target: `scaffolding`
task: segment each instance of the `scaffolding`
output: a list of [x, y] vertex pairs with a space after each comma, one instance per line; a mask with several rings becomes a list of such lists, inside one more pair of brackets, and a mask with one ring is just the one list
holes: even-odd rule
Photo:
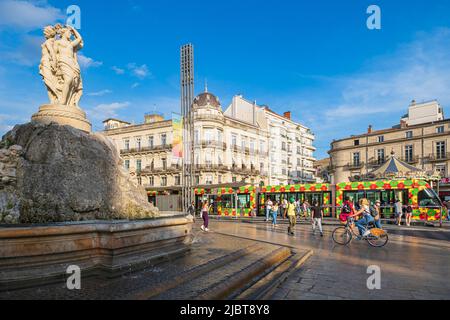
[[183, 119], [183, 155], [182, 164], [183, 168], [182, 173], [182, 208], [183, 212], [187, 212], [187, 208], [194, 199], [194, 164], [194, 146], [193, 142], [194, 138], [194, 129], [193, 116], [191, 111], [194, 97], [194, 49], [192, 44], [186, 44], [181, 47], [180, 56], [180, 69], [181, 91], [181, 112]]

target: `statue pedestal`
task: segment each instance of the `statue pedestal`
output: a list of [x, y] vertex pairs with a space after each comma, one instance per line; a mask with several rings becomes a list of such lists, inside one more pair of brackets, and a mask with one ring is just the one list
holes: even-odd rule
[[57, 123], [61, 125], [68, 125], [80, 130], [90, 133], [92, 128], [90, 123], [87, 119], [86, 114], [81, 108], [72, 106], [48, 104], [49, 105], [44, 105], [39, 108], [39, 111], [32, 116], [32, 121], [44, 123], [49, 123], [53, 122]]

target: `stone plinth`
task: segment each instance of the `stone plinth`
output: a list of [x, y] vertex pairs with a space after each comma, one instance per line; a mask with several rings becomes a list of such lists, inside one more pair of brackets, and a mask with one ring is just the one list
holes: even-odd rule
[[68, 266], [77, 264], [81, 269], [81, 278], [93, 275], [117, 276], [134, 269], [143, 268], [165, 259], [186, 253], [189, 249], [192, 220], [181, 215], [151, 220], [106, 222], [100, 221], [85, 223], [71, 223], [36, 226], [12, 227], [0, 227], [0, 291], [9, 290], [22, 287], [30, 287], [55, 282], [63, 282], [67, 277], [66, 271]]
[[32, 120], [38, 122], [47, 124], [53, 122], [62, 125], [69, 125], [77, 129], [90, 133], [92, 128], [90, 123], [87, 119], [86, 114], [82, 109], [78, 107], [62, 105], [48, 104], [40, 107], [38, 112], [32, 116]]

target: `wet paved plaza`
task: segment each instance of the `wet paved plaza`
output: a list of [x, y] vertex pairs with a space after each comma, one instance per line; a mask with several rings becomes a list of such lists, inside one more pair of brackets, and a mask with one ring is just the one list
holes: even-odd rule
[[[325, 235], [322, 239], [318, 234], [313, 235], [309, 225], [298, 225], [295, 236], [290, 238], [287, 234], [287, 226], [282, 224], [273, 229], [270, 224], [262, 223], [246, 223], [214, 222], [210, 228], [215, 231], [292, 246], [304, 249], [312, 249], [315, 253], [299, 270], [295, 272], [282, 284], [278, 287], [272, 299], [281, 299], [303, 300], [312, 299], [450, 299], [450, 242], [446, 241], [411, 237], [390, 233], [390, 240], [385, 248], [372, 248], [364, 241], [354, 241], [346, 247], [335, 245], [330, 235], [335, 226], [325, 226]], [[381, 290], [368, 290], [367, 285], [368, 274], [367, 268], [373, 265], [379, 266], [381, 270]]]

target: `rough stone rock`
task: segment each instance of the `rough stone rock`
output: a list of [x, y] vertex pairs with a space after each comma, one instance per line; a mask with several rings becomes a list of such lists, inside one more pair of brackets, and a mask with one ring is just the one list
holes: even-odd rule
[[106, 219], [139, 219], [156, 217], [159, 210], [148, 203], [145, 189], [136, 186], [129, 180], [127, 172], [123, 169], [119, 153], [111, 141], [102, 134], [90, 134], [74, 128], [55, 124], [41, 124], [32, 122], [27, 124], [17, 126], [2, 138], [0, 153], [0, 162], [4, 164], [0, 173], [0, 213], [2, 217], [0, 223], [38, 223]]

